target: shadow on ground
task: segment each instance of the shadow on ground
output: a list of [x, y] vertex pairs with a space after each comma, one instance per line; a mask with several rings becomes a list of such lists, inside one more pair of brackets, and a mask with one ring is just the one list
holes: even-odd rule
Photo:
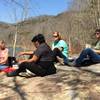
[[[0, 74], [0, 100], [99, 100], [100, 96], [100, 73], [94, 71], [89, 69], [87, 66], [87, 68], [83, 68], [79, 69], [71, 67], [63, 66], [59, 66], [57, 69], [57, 74], [47, 76], [43, 77], [36, 77], [30, 78], [20, 77], [16, 77], [10, 78], [5, 76], [5, 74]], [[93, 67], [97, 66], [99, 67], [100, 65], [91, 66]], [[100, 71], [100, 68], [97, 69]]]

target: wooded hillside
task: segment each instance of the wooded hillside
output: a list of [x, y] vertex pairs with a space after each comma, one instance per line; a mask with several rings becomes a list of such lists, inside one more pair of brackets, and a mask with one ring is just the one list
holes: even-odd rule
[[92, 43], [92, 39], [96, 38], [93, 36], [95, 29], [100, 27], [100, 5], [100, 1], [98, 0], [74, 0], [72, 4], [72, 5], [69, 10], [59, 14], [56, 16], [46, 16], [48, 15], [41, 16], [34, 18], [30, 18], [26, 20], [12, 25], [10, 24], [1, 23], [0, 26], [0, 39], [3, 38], [6, 40], [9, 45], [11, 45], [13, 44], [14, 34], [16, 31], [16, 25], [17, 27], [18, 37], [17, 41], [17, 45], [22, 45], [20, 46], [26, 47], [28, 43], [29, 44], [28, 47], [29, 49], [30, 47], [30, 41], [33, 35], [39, 33], [43, 33], [46, 37], [50, 45], [51, 43], [52, 37], [52, 33], [53, 31], [57, 31], [61, 32], [61, 33], [64, 38], [69, 44], [69, 45], [71, 48], [72, 52], [80, 51], [85, 45], [87, 43]]

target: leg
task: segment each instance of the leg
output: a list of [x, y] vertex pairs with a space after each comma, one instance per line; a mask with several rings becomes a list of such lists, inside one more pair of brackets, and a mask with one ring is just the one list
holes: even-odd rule
[[81, 65], [82, 62], [87, 58], [88, 58], [94, 63], [99, 63], [100, 61], [100, 55], [96, 54], [92, 49], [88, 48], [84, 50], [83, 50], [79, 57], [76, 59], [76, 65]]
[[57, 61], [57, 58], [55, 57], [60, 56], [58, 57], [63, 58], [63, 54], [61, 52], [58, 48], [55, 48], [53, 51], [54, 61]]
[[80, 64], [83, 66], [88, 66], [94, 64], [92, 60], [91, 62], [91, 59], [86, 59]]
[[49, 68], [45, 68], [40, 66], [40, 65], [37, 64], [32, 62], [33, 63], [29, 63], [25, 62], [19, 65], [18, 73], [19, 73], [26, 69], [30, 70], [32, 72], [38, 76], [43, 76], [52, 74], [56, 73], [56, 69], [54, 65], [54, 64], [50, 67], [49, 65]]
[[13, 57], [9, 56], [8, 58], [8, 62], [7, 62], [9, 67], [12, 67], [13, 63], [13, 60], [15, 64], [17, 62], [15, 57]]
[[69, 63], [68, 62], [68, 61], [67, 57], [64, 56], [61, 51], [57, 48], [56, 47], [53, 51], [54, 59], [55, 62], [58, 62], [57, 57], [57, 56], [61, 58], [63, 58], [65, 64]]
[[45, 76], [46, 74], [46, 70], [44, 69], [40, 66], [34, 63], [33, 63], [24, 62], [20, 64], [18, 69], [15, 71], [8, 74], [9, 77], [13, 76], [17, 76], [20, 72], [22, 72], [27, 69], [29, 70], [38, 76]]
[[46, 74], [46, 70], [42, 68], [42, 67], [37, 64], [33, 63], [34, 62], [30, 63], [25, 62], [19, 65], [18, 73], [19, 72], [20, 72], [26, 69], [30, 70], [30, 71], [39, 76], [44, 76]]

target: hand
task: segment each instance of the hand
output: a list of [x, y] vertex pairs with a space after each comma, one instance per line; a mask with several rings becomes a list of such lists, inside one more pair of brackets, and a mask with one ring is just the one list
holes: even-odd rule
[[21, 52], [16, 55], [18, 56], [24, 55], [24, 52]]
[[24, 62], [26, 62], [26, 60], [19, 60], [18, 63], [20, 64]]
[[3, 64], [7, 64], [4, 62], [0, 62], [1, 66]]
[[1, 64], [6, 64], [6, 61], [2, 60], [0, 60], [0, 64], [3, 65]]
[[86, 48], [91, 48], [91, 45], [90, 44], [86, 44], [85, 47]]
[[100, 54], [100, 50], [91, 49], [95, 52], [95, 53]]
[[63, 47], [61, 47], [57, 48], [61, 51], [63, 51]]

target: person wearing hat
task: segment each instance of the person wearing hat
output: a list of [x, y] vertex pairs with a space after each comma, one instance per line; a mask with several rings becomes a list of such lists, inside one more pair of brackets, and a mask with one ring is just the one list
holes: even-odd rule
[[81, 52], [79, 57], [74, 61], [73, 66], [77, 67], [81, 67], [81, 66], [86, 64], [87, 65], [95, 64], [96, 63], [100, 63], [100, 29], [96, 29], [95, 33], [96, 39], [97, 37], [97, 42], [95, 47], [93, 48], [87, 48], [85, 49]]
[[18, 73], [25, 71], [23, 70], [27, 69], [33, 73], [38, 76], [43, 76], [47, 75], [54, 74], [56, 73], [56, 69], [53, 62], [53, 53], [51, 49], [47, 44], [45, 41], [45, 39], [43, 35], [42, 34], [38, 34], [34, 36], [32, 40], [33, 45], [37, 48], [36, 49], [35, 51], [27, 52], [23, 52], [19, 53], [20, 57], [22, 55], [33, 55], [30, 59], [24, 60], [19, 61], [19, 68], [16, 70], [7, 74], [9, 77], [14, 76], [16, 76], [20, 74]]

